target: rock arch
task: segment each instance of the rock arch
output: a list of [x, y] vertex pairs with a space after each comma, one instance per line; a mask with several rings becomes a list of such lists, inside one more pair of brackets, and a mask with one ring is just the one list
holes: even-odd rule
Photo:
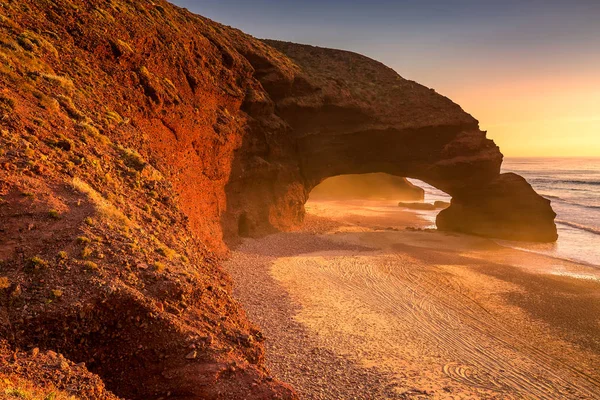
[[236, 237], [239, 218], [243, 215], [245, 234], [253, 236], [290, 228], [300, 223], [304, 214], [303, 206], [311, 189], [329, 176], [380, 172], [422, 180], [451, 195], [452, 205], [438, 215], [437, 224], [440, 229], [507, 239], [538, 241], [554, 241], [557, 237], [554, 214], [549, 201], [539, 196], [523, 178], [514, 174], [500, 174], [503, 157], [498, 147], [479, 129], [478, 121], [450, 100], [423, 86], [402, 78], [391, 69], [378, 62], [351, 52], [269, 40], [264, 42], [281, 53], [267, 57], [247, 49], [240, 50], [253, 66], [255, 74], [270, 98], [249, 92], [242, 108], [249, 116], [250, 133], [244, 137], [242, 146], [236, 151], [229, 183], [226, 187], [227, 210], [223, 215], [222, 222], [226, 239]]

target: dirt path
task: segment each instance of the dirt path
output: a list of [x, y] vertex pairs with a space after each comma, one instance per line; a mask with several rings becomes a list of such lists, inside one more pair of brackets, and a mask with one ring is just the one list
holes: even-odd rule
[[[500, 247], [489, 240], [437, 233], [396, 230], [408, 225], [428, 224], [409, 213], [402, 213], [379, 204], [350, 204], [321, 203], [312, 205], [304, 231], [273, 235], [259, 240], [249, 240], [233, 252], [228, 267], [236, 283], [237, 295], [267, 338], [267, 362], [276, 376], [293, 384], [305, 399], [482, 398], [591, 399], [600, 397], [600, 315], [600, 280], [593, 279], [595, 271], [585, 267]], [[586, 280], [548, 274], [555, 269], [593, 277]]]

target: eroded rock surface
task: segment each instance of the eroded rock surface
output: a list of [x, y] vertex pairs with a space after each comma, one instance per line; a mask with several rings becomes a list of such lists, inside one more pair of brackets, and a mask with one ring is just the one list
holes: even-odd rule
[[513, 173], [506, 173], [500, 175], [489, 183], [472, 189], [465, 193], [461, 193], [454, 197], [450, 207], [440, 212], [436, 221], [439, 229], [514, 240], [551, 242], [557, 239], [556, 228], [554, 222], [556, 216], [550, 205], [550, 201], [538, 195], [523, 178]]
[[[255, 69], [254, 75], [262, 84], [273, 103], [275, 115], [286, 123], [280, 142], [252, 135], [251, 145], [242, 144], [227, 192], [229, 207], [224, 220], [233, 221], [241, 215], [242, 234], [260, 234], [278, 229], [285, 229], [300, 222], [303, 215], [303, 205], [311, 189], [330, 176], [379, 172], [420, 179], [457, 198], [444, 216], [460, 214], [460, 218], [445, 218], [441, 224], [444, 229], [495, 237], [547, 241], [556, 240], [554, 214], [549, 203], [535, 193], [524, 180], [509, 180], [500, 178], [500, 168], [503, 157], [498, 148], [478, 126], [478, 122], [449, 99], [424, 86], [402, 78], [391, 69], [378, 62], [352, 52], [267, 40], [267, 44], [285, 54], [295, 65], [283, 71], [264, 58], [247, 57]], [[524, 229], [528, 234], [512, 233], [510, 227], [519, 230]], [[498, 203], [505, 204], [504, 212], [498, 213]], [[293, 151], [281, 150], [281, 145], [291, 147]], [[286, 154], [284, 159], [270, 156]], [[242, 197], [247, 198], [246, 202], [235, 200]], [[225, 229], [228, 234], [233, 234], [233, 229]], [[500, 190], [503, 196], [495, 198]]]

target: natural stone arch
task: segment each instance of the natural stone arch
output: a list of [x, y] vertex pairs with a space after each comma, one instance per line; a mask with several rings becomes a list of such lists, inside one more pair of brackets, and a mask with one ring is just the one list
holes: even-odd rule
[[284, 67], [247, 49], [245, 55], [255, 69], [254, 73], [271, 98], [265, 99], [249, 94], [243, 108], [251, 117], [251, 135], [246, 135], [234, 161], [230, 181], [226, 188], [228, 207], [222, 221], [226, 237], [236, 236], [235, 225], [242, 214], [249, 235], [257, 235], [290, 228], [302, 221], [305, 203], [312, 188], [330, 176], [379, 172], [421, 180], [451, 195], [452, 205], [438, 215], [437, 224], [440, 229], [508, 239], [539, 241], [554, 241], [557, 237], [554, 214], [549, 201], [538, 195], [524, 179], [514, 174], [499, 174], [503, 157], [498, 148], [479, 128], [478, 121], [450, 100], [419, 84], [404, 79], [391, 69], [378, 62], [354, 53], [274, 41], [264, 41], [292, 61]]

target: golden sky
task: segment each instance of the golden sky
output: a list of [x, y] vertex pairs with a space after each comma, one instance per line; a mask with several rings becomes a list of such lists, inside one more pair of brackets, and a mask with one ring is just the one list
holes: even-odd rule
[[493, 138], [506, 156], [600, 156], [600, 64], [599, 69], [590, 73], [573, 71], [571, 76], [536, 76], [534, 72], [523, 74], [519, 77], [509, 77], [489, 83], [485, 82], [484, 76], [480, 85], [454, 87], [448, 83], [446, 94], [479, 120], [481, 129], [488, 131], [488, 137]]

